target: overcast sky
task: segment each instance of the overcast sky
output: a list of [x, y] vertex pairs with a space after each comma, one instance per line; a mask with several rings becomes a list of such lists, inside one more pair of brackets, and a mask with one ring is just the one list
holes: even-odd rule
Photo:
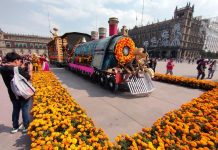
[[[142, 20], [142, 12], [143, 0], [1, 0], [0, 7], [0, 28], [5, 32], [15, 33], [32, 34], [44, 36], [51, 36], [49, 33], [49, 25], [51, 30], [54, 26], [59, 29], [59, 36], [67, 32], [81, 32], [90, 34], [91, 31], [95, 30], [99, 27], [104, 27], [108, 28], [108, 19], [111, 17], [117, 17], [119, 20], [119, 28], [121, 29], [124, 24], [130, 29], [137, 25], [141, 24], [145, 25], [148, 23], [157, 22], [157, 20], [162, 21], [166, 18], [167, 19], [171, 19], [173, 15], [176, 5], [178, 8], [186, 6], [186, 2], [190, 2], [192, 7], [193, 3], [195, 7], [194, 16], [201, 16], [204, 18], [206, 18], [218, 16], [218, 0], [189, 0], [191, 1], [183, 0], [144, 0], [144, 4], [143, 23]], [[135, 20], [137, 15], [137, 21]]]

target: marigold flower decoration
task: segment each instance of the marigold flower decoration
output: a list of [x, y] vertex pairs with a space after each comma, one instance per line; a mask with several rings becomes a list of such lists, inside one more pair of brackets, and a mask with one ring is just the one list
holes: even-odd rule
[[115, 56], [118, 61], [118, 63], [122, 65], [126, 64], [131, 61], [134, 57], [134, 54], [135, 44], [132, 39], [131, 39], [127, 37], [124, 37], [120, 39], [119, 40], [116, 45], [115, 48]]

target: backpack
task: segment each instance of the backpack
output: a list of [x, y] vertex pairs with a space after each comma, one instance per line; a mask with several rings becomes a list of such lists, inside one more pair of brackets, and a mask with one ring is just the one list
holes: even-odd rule
[[201, 64], [198, 64], [196, 69], [199, 70], [200, 70], [201, 66]]
[[17, 99], [18, 99], [19, 96], [21, 96], [25, 99], [27, 99], [33, 96], [36, 90], [35, 89], [31, 84], [31, 83], [26, 80], [23, 76], [19, 74], [18, 67], [14, 67], [14, 76], [10, 83], [11, 87], [11, 88]]

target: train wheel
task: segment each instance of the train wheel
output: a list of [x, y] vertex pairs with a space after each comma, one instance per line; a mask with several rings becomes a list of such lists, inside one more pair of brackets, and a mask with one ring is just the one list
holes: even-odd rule
[[110, 90], [110, 91], [115, 92], [118, 90], [118, 84], [115, 83], [115, 78], [114, 77], [110, 77], [108, 80], [108, 86]]
[[99, 72], [97, 71], [95, 71], [92, 75], [91, 79], [94, 83], [98, 83], [99, 79]]
[[107, 77], [103, 74], [101, 74], [99, 78], [99, 82], [101, 86], [106, 87], [107, 83]]

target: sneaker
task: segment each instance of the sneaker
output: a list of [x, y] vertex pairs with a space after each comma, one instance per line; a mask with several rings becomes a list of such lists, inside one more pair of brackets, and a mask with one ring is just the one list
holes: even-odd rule
[[22, 130], [24, 128], [23, 123], [21, 123], [18, 128], [20, 130]]
[[27, 133], [28, 129], [24, 127], [22, 131], [22, 133]]
[[18, 132], [19, 128], [15, 129], [16, 128], [12, 128], [11, 133], [13, 134]]

